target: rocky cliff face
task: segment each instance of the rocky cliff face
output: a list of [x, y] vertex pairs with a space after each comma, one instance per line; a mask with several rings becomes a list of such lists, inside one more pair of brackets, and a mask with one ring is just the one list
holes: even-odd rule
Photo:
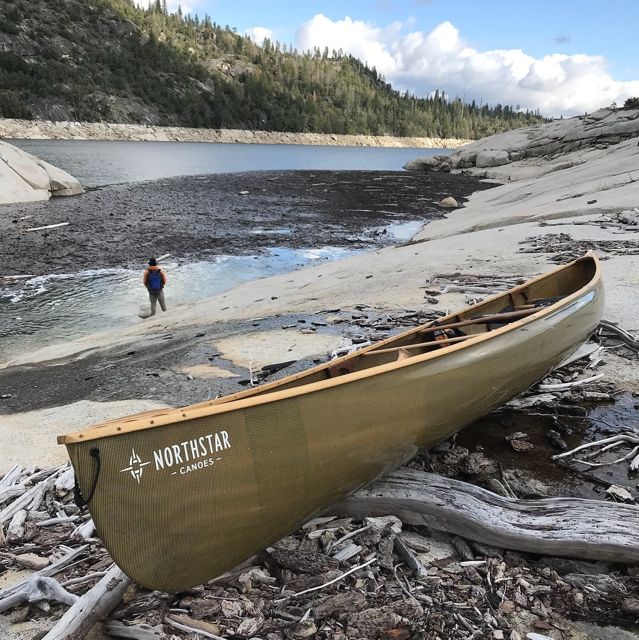
[[497, 188], [475, 193], [464, 206], [444, 222], [435, 220], [416, 236], [420, 239], [438, 237], [444, 227], [447, 234], [464, 233], [474, 230], [537, 221], [595, 214], [609, 217], [634, 216], [639, 205], [639, 110], [622, 109], [618, 110], [604, 109], [588, 115], [520, 129], [486, 138], [462, 147], [451, 155], [417, 159], [407, 164], [406, 169], [464, 173], [504, 183]]
[[[513, 179], [505, 165], [517, 163], [515, 168], [528, 167], [534, 172], [534, 166], [541, 173], [565, 168], [578, 159], [579, 155], [587, 151], [605, 150], [630, 139], [639, 137], [639, 109], [603, 109], [594, 113], [514, 130], [491, 136], [466, 145], [450, 156], [438, 156], [417, 159], [408, 163], [405, 168], [411, 170], [465, 171], [477, 176], [499, 180]], [[550, 161], [542, 164], [537, 159], [544, 159]], [[566, 158], [574, 153], [574, 159]]]

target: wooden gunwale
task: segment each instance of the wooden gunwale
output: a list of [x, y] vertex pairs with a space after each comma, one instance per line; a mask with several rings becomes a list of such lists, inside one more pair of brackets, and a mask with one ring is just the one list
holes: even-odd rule
[[475, 305], [438, 319], [438, 324], [452, 318], [466, 316], [498, 299], [510, 296], [544, 279], [548, 279], [582, 261], [592, 260], [596, 269], [593, 277], [584, 286], [553, 304], [542, 308], [537, 312], [488, 332], [477, 334], [462, 342], [445, 346], [441, 349], [398, 360], [336, 377], [310, 383], [305, 385], [268, 393], [263, 392], [333, 366], [367, 352], [375, 351], [388, 344], [424, 330], [429, 325], [419, 325], [350, 354], [259, 387], [205, 403], [200, 403], [182, 408], [159, 410], [151, 415], [141, 414], [139, 418], [116, 420], [58, 437], [57, 442], [65, 445], [84, 442], [141, 430], [151, 429], [273, 402], [330, 388], [405, 367], [417, 365], [484, 342], [551, 315], [570, 304], [583, 295], [586, 290], [596, 287], [601, 279], [601, 265], [595, 254], [590, 251], [584, 256], [536, 277], [508, 291], [496, 294]]

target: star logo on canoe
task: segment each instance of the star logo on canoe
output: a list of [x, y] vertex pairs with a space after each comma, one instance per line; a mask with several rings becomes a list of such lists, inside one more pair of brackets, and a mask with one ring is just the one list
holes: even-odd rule
[[137, 454], [133, 448], [132, 453], [129, 459], [129, 466], [119, 471], [122, 472], [130, 472], [133, 477], [139, 485], [143, 471], [143, 468], [147, 465], [151, 464], [151, 462], [142, 462], [141, 458]]

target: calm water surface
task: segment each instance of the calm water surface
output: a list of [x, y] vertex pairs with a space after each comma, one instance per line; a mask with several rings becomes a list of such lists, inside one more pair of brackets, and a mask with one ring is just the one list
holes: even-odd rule
[[10, 140], [12, 144], [70, 173], [87, 188], [109, 184], [159, 179], [187, 175], [268, 170], [401, 170], [406, 162], [419, 157], [449, 153], [451, 150], [415, 148], [381, 148], [292, 145], [234, 144], [178, 142], [86, 141], [36, 140]]
[[[72, 273], [40, 276], [13, 281], [0, 279], [0, 361], [13, 355], [111, 328], [133, 324], [149, 313], [148, 295], [142, 284], [143, 267], [136, 271], [121, 268], [95, 269]], [[167, 305], [171, 308], [213, 296], [247, 281], [295, 270], [308, 265], [341, 258], [349, 254], [346, 250], [331, 248], [316, 250], [292, 250], [282, 248], [272, 250], [262, 256], [219, 256], [213, 261], [183, 264], [168, 259], [161, 264], [167, 274], [168, 284], [166, 293]]]

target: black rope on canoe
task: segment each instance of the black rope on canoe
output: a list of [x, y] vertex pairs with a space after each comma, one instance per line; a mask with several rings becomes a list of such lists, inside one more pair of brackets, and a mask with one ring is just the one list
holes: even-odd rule
[[74, 479], [74, 501], [78, 508], [82, 509], [90, 503], [93, 497], [96, 487], [101, 468], [100, 453], [98, 447], [92, 447], [89, 452], [90, 456], [95, 459], [97, 463], [93, 483], [91, 489], [87, 498], [85, 500], [77, 481], [77, 475]]

